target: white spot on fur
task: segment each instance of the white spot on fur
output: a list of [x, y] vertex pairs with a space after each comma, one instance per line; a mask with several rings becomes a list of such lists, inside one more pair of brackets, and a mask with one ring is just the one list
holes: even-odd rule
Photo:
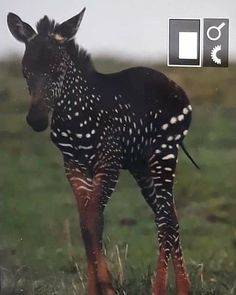
[[182, 114], [178, 116], [178, 120], [181, 121], [184, 119], [184, 115]]
[[163, 160], [174, 159], [175, 157], [175, 155], [173, 154], [169, 154], [165, 156], [161, 159]]
[[170, 120], [171, 125], [172, 124], [175, 124], [177, 122], [177, 118], [176, 117], [172, 117]]
[[168, 127], [169, 126], [167, 122], [166, 124], [162, 125], [161, 129], [162, 128], [164, 130], [166, 130]]
[[183, 114], [188, 114], [189, 110], [186, 108], [183, 109]]

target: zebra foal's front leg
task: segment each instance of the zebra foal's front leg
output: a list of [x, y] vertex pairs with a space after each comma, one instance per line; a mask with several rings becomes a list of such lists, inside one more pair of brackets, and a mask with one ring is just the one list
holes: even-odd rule
[[108, 269], [103, 249], [103, 227], [104, 219], [103, 214], [104, 208], [113, 190], [118, 179], [119, 171], [118, 169], [111, 169], [108, 167], [104, 167], [100, 169], [97, 169], [96, 174], [92, 177], [87, 175], [87, 171], [84, 171], [80, 168], [70, 163], [66, 163], [65, 168], [67, 177], [71, 185], [76, 198], [80, 219], [81, 232], [84, 241], [88, 264], [87, 273], [88, 278], [87, 287], [87, 291], [88, 295], [115, 295], [115, 292], [112, 286], [112, 281], [110, 273]]

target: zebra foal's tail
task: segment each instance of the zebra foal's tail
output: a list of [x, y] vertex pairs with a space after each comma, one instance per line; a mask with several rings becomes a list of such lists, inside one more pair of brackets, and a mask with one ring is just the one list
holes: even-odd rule
[[183, 141], [180, 145], [183, 151], [193, 164], [197, 169], [201, 169], [200, 168], [198, 165], [191, 156], [186, 149], [183, 143]]

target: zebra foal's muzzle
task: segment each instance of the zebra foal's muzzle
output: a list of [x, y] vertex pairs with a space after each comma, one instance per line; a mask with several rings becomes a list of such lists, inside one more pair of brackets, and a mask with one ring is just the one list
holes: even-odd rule
[[45, 130], [48, 126], [48, 112], [46, 107], [42, 104], [31, 104], [28, 114], [26, 118], [27, 123], [31, 126], [34, 131], [40, 132]]
[[33, 88], [34, 88], [31, 92], [31, 104], [26, 119], [27, 123], [31, 126], [34, 131], [40, 132], [45, 130], [48, 126], [48, 113], [49, 111], [44, 98], [45, 94], [43, 90], [45, 83], [45, 78], [40, 78], [42, 79], [38, 79]]

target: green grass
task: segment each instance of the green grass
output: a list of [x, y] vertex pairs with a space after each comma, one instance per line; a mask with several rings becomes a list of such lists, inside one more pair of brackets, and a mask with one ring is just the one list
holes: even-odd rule
[[[64, 175], [62, 160], [59, 152], [49, 140], [48, 132], [41, 134], [34, 133], [24, 122], [28, 104], [25, 86], [20, 74], [19, 66], [13, 62], [2, 62], [0, 73], [0, 228], [0, 257], [1, 275], [6, 294], [84, 294], [85, 274], [85, 259], [74, 198]], [[236, 294], [236, 186], [235, 177], [236, 155], [235, 87], [234, 82], [236, 71], [236, 66], [224, 70], [202, 69], [182, 69], [176, 70], [160, 67], [182, 85], [190, 95], [194, 109], [193, 125], [186, 141], [187, 148], [201, 167], [200, 172], [195, 169], [181, 151], [175, 186], [176, 201], [181, 229], [182, 242], [186, 260], [193, 284], [193, 294]], [[110, 267], [114, 276], [118, 294], [139, 295], [149, 294], [151, 276], [155, 266], [157, 254], [157, 244], [156, 231], [151, 211], [145, 203], [134, 181], [126, 172], [122, 172], [120, 181], [107, 208], [105, 217], [106, 223], [104, 238]], [[96, 63], [107, 71], [124, 67], [125, 63], [110, 63], [99, 59]], [[170, 270], [170, 294], [174, 294], [174, 283], [172, 271]]]

